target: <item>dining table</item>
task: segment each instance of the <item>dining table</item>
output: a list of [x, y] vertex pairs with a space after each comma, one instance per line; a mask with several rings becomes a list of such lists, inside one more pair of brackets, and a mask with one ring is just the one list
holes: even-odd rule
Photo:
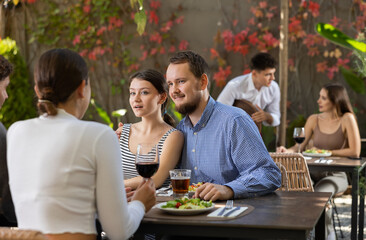
[[[358, 240], [364, 240], [364, 212], [365, 196], [364, 194], [365, 182], [363, 182], [361, 192], [363, 194], [360, 194], [360, 179], [362, 176], [364, 180], [366, 176], [366, 158], [350, 158], [344, 157], [330, 156], [328, 157], [321, 157], [323, 158], [315, 157], [309, 158], [306, 160], [308, 167], [310, 171], [341, 171], [350, 173], [352, 185], [351, 196], [352, 194], [351, 221], [351, 240], [357, 240], [357, 229], [358, 231]], [[358, 200], [360, 201], [358, 205]]]
[[[215, 237], [224, 238], [247, 239], [264, 239], [268, 238], [273, 239], [307, 239], [311, 231], [315, 228], [315, 239], [325, 239], [325, 207], [331, 196], [331, 193], [317, 192], [296, 192], [276, 191], [266, 195], [240, 199], [234, 199], [234, 206], [244, 206], [248, 207], [249, 212], [237, 216], [232, 218], [225, 217], [219, 218], [211, 218], [207, 215], [216, 209], [225, 206], [225, 201], [219, 201], [215, 202], [215, 208], [210, 211], [195, 215], [181, 216], [183, 215], [173, 215], [158, 208], [151, 209], [144, 217], [138, 229], [134, 235], [134, 239], [143, 239], [145, 234], [154, 234], [157, 236], [182, 236], [189, 240], [192, 237], [205, 237], [209, 239]], [[172, 199], [172, 197], [157, 197], [157, 202], [161, 203]]]

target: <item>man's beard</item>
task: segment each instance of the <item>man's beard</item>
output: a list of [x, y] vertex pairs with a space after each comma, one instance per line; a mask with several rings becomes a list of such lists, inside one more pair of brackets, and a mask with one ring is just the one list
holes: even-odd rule
[[176, 111], [177, 111], [181, 114], [185, 115], [189, 114], [193, 112], [198, 108], [201, 98], [202, 97], [198, 94], [197, 94], [194, 99], [190, 102], [183, 104], [179, 106], [176, 105], [175, 107]]

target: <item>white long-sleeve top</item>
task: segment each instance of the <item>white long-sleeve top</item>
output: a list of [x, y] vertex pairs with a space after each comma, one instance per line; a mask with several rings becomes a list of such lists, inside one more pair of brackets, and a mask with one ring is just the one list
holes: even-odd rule
[[[280, 90], [278, 85], [274, 80], [269, 87], [263, 87], [258, 91], [255, 87], [252, 78], [252, 73], [247, 74], [239, 76], [229, 81], [216, 100], [221, 103], [232, 106], [236, 99], [244, 99], [258, 106], [265, 111], [271, 114], [273, 121], [270, 126], [278, 126], [280, 123]], [[270, 125], [266, 122], [263, 124], [268, 126]]]
[[35, 229], [47, 234], [70, 233], [96, 234], [95, 220], [96, 214], [101, 222], [103, 229], [111, 239], [127, 239], [136, 231], [145, 212], [144, 205], [139, 201], [134, 201], [128, 204], [124, 187], [119, 144], [114, 132], [108, 127], [99, 123], [79, 120], [60, 108], [56, 116], [41, 117], [14, 123], [9, 129], [7, 137], [8, 153], [9, 182], [14, 203], [19, 227], [23, 229]]

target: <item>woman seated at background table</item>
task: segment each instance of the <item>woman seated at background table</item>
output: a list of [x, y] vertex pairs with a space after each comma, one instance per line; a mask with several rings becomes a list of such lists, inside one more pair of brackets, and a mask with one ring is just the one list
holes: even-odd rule
[[144, 215], [155, 203], [155, 189], [153, 181], [142, 182], [128, 205], [125, 193], [121, 168], [119, 144], [112, 129], [105, 125], [94, 122], [80, 120], [85, 113], [90, 101], [91, 89], [87, 66], [84, 60], [75, 52], [65, 49], [54, 49], [42, 54], [35, 69], [35, 89], [38, 99], [38, 107], [41, 117], [14, 123], [8, 131], [8, 161], [11, 191], [15, 207], [19, 228], [37, 230], [43, 232], [52, 240], [66, 239], [71, 240], [87, 240], [96, 239], [95, 219], [97, 214], [104, 230], [111, 239], [126, 239], [136, 231]]
[[125, 186], [136, 189], [141, 181], [142, 177], [138, 175], [135, 165], [135, 156], [138, 143], [150, 143], [158, 145], [160, 157], [160, 163], [158, 171], [152, 178], [157, 188], [169, 185], [169, 170], [174, 169], [180, 158], [184, 140], [183, 135], [180, 131], [172, 127], [174, 120], [166, 113], [166, 109], [168, 102], [168, 86], [163, 75], [159, 72], [154, 70], [149, 69], [143, 71], [137, 72], [131, 76], [129, 81], [130, 85], [129, 92], [130, 90], [130, 105], [136, 117], [140, 117], [142, 121], [132, 124], [120, 124], [120, 128], [116, 132], [120, 137], [120, 142], [123, 166], [123, 171], [125, 179]]
[[[305, 140], [300, 146], [301, 151], [305, 149], [308, 144], [312, 141], [312, 144], [315, 148], [320, 149], [330, 150], [333, 156], [355, 157], [359, 157], [361, 147], [360, 136], [356, 118], [353, 112], [348, 95], [345, 88], [342, 85], [334, 83], [330, 83], [323, 86], [320, 92], [318, 102], [320, 113], [311, 115], [307, 120], [305, 126]], [[323, 185], [327, 185], [326, 190], [333, 193], [345, 191], [348, 185], [346, 175], [343, 171], [339, 173], [322, 173], [323, 178], [316, 183], [315, 188], [316, 191], [322, 191]], [[297, 144], [288, 149], [282, 146], [277, 149], [277, 152], [296, 152], [298, 146]]]
[[[330, 150], [333, 156], [355, 157], [359, 157], [361, 147], [360, 136], [356, 118], [353, 112], [348, 95], [345, 88], [341, 84], [331, 83], [323, 86], [320, 92], [318, 102], [320, 113], [311, 115], [307, 120], [305, 126], [305, 140], [300, 146], [301, 151], [305, 149], [312, 140], [312, 146], [318, 149]], [[348, 188], [348, 183], [346, 173], [342, 172], [317, 172], [311, 171], [311, 177], [315, 184], [313, 189], [317, 192], [332, 192], [332, 194], [344, 192]], [[288, 149], [282, 146], [277, 149], [277, 152], [296, 152], [298, 146], [297, 144]], [[327, 218], [327, 228], [328, 232], [333, 231], [330, 216], [331, 211], [328, 211]]]

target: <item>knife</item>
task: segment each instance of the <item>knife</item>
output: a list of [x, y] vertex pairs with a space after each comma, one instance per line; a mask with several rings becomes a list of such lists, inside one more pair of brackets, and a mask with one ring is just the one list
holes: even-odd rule
[[238, 206], [236, 207], [225, 214], [224, 217], [229, 217], [231, 214], [240, 209], [240, 206]]

